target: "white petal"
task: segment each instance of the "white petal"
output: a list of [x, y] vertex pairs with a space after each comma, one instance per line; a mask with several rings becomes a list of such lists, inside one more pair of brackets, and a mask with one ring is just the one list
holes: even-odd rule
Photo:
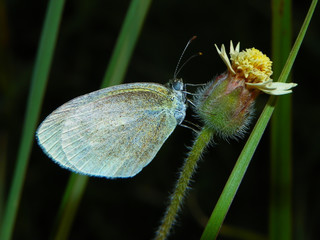
[[234, 54], [235, 51], [234, 48], [232, 40], [230, 40], [230, 53], [229, 51], [230, 55]]
[[246, 83], [246, 85], [259, 88], [263, 88], [269, 83], [273, 81], [271, 79], [265, 82], [253, 83]]
[[259, 89], [265, 93], [269, 94], [270, 95], [283, 95], [287, 94], [292, 93], [292, 90], [282, 90], [274, 89], [276, 90], [271, 90]]
[[256, 83], [245, 83], [248, 85], [256, 86], [260, 86], [265, 85], [273, 81], [271, 80], [273, 79], [269, 79], [268, 81]]
[[237, 43], [236, 48], [234, 48], [233, 43], [234, 42], [230, 41], [230, 55], [238, 54], [240, 50], [240, 42]]
[[272, 80], [270, 80], [266, 82], [256, 83], [247, 83], [245, 84], [251, 87], [256, 88], [264, 92], [265, 93], [272, 95], [282, 95], [287, 94], [292, 92], [292, 90], [290, 90], [298, 84], [294, 83], [288, 83], [276, 82], [272, 82]]
[[271, 82], [267, 84], [266, 87], [268, 89], [286, 90], [288, 90], [298, 85], [295, 83], [289, 83], [275, 82]]
[[230, 62], [225, 49], [225, 47], [222, 43], [221, 49], [220, 51], [216, 44], [215, 43], [215, 46], [217, 50], [218, 53], [223, 61], [226, 65], [229, 70], [230, 71], [234, 74], [235, 74], [234, 70], [233, 70]]
[[288, 90], [298, 85], [295, 83], [288, 83], [276, 82], [272, 82], [272, 80], [270, 80], [266, 82], [256, 83], [246, 83], [248, 86], [255, 87], [261, 90]]

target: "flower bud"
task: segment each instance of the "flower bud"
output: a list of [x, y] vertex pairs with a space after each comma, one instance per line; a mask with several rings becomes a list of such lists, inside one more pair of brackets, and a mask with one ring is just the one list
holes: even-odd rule
[[216, 77], [214, 81], [208, 83], [204, 88], [197, 92], [195, 99], [195, 109], [200, 119], [203, 120], [206, 126], [216, 131], [222, 138], [241, 136], [244, 131], [247, 127], [250, 121], [250, 117], [253, 111], [253, 104], [254, 100], [259, 93], [257, 90], [251, 90], [247, 89], [243, 81], [228, 71]]

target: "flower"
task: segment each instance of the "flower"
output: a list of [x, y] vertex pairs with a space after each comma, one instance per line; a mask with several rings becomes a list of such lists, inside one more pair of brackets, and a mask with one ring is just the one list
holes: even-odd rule
[[243, 77], [245, 83], [248, 88], [254, 88], [271, 95], [282, 95], [287, 94], [293, 92], [290, 90], [298, 84], [294, 83], [290, 83], [274, 82], [270, 77], [273, 73], [271, 68], [272, 66], [272, 61], [264, 54], [260, 51], [254, 48], [244, 50], [240, 52], [240, 43], [237, 44], [235, 49], [232, 42], [230, 40], [230, 54], [231, 64], [230, 62], [223, 44], [220, 50], [215, 43], [215, 46], [219, 55], [227, 66], [229, 72], [235, 75], [239, 75]]
[[194, 98], [194, 108], [197, 115], [207, 128], [211, 129], [224, 138], [241, 137], [247, 129], [253, 114], [254, 110], [253, 106], [256, 98], [261, 92], [267, 93], [271, 95], [281, 95], [291, 93], [291, 89], [298, 84], [290, 83], [273, 82], [270, 77], [272, 74], [272, 62], [267, 56], [260, 51], [254, 48], [244, 50], [240, 52], [240, 44], [238, 43], [235, 49], [231, 41], [230, 46], [230, 61], [227, 55], [224, 45], [220, 49], [215, 45], [220, 56], [227, 66], [227, 71], [217, 76], [214, 80], [210, 82], [204, 87], [198, 90]]

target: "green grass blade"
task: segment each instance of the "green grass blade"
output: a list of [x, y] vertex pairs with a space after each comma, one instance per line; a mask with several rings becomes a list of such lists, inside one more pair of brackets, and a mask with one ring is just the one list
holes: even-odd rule
[[68, 239], [69, 232], [71, 227], [77, 210], [83, 195], [86, 186], [88, 182], [88, 177], [81, 175], [71, 174], [62, 202], [57, 216], [57, 220], [56, 225], [58, 228], [54, 231], [55, 235], [54, 239], [59, 240]]
[[[291, 167], [292, 163], [291, 128], [291, 119], [292, 95], [286, 95], [278, 99], [277, 107], [274, 112], [271, 121], [271, 164], [270, 183], [271, 189], [270, 194], [269, 233], [270, 239], [292, 239], [291, 212], [292, 205], [291, 200]], [[274, 71], [273, 78], [278, 78], [290, 52], [291, 42], [291, 0], [272, 0], [272, 49], [273, 71]]]
[[5, 203], [4, 201], [5, 197], [5, 186], [6, 186], [5, 182], [6, 173], [7, 155], [7, 136], [2, 134], [0, 134], [0, 153], [1, 151], [0, 158], [0, 226], [2, 226], [2, 222]]
[[[10, 78], [10, 70], [11, 64], [9, 60], [8, 39], [9, 34], [8, 29], [8, 22], [7, 9], [5, 1], [0, 1], [0, 30], [1, 34], [0, 35], [0, 94], [1, 98], [0, 103], [1, 101], [0, 114], [2, 119], [6, 118], [6, 111], [7, 107], [2, 102], [2, 98], [5, 98], [5, 92], [8, 92], [6, 88], [11, 79]], [[5, 201], [6, 175], [6, 167], [8, 159], [7, 153], [8, 145], [8, 140], [9, 131], [3, 131], [1, 128], [0, 133], [0, 226], [2, 225], [2, 221], [3, 217]]]
[[40, 41], [34, 68], [29, 96], [28, 100], [20, 146], [18, 152], [17, 161], [14, 173], [12, 184], [10, 189], [1, 229], [0, 235], [0, 239], [5, 240], [10, 239], [12, 234], [20, 200], [28, 163], [29, 157], [34, 139], [34, 134], [38, 120], [39, 115], [51, 64], [55, 45], [64, 4], [64, 0], [51, 0], [49, 3]]
[[[120, 33], [103, 81], [101, 87], [105, 87], [121, 83], [125, 75], [126, 71], [140, 32], [141, 30], [151, 2], [151, 0], [132, 0], [128, 10]], [[67, 239], [69, 234], [72, 223], [80, 201], [87, 185], [88, 177], [75, 174], [72, 174], [67, 186], [62, 203], [60, 207], [58, 219], [59, 224], [57, 232], [55, 234], [55, 239]], [[64, 225], [68, 223], [68, 227]], [[72, 190], [77, 187], [77, 190]], [[72, 203], [76, 202], [76, 204]]]
[[249, 164], [253, 155], [262, 136], [266, 126], [272, 114], [274, 107], [274, 103], [275, 97], [271, 97], [259, 118], [249, 138], [236, 163], [232, 172], [214, 209], [201, 238], [201, 240], [210, 239], [215, 239], [218, 235], [220, 229], [224, 219], [243, 178]]
[[291, 51], [284, 67], [282, 70], [278, 81], [280, 82], [284, 82], [286, 81], [288, 77], [295, 59], [300, 48], [301, 44], [303, 40], [307, 30], [313, 14], [318, 1], [319, 0], [313, 0], [311, 4], [308, 12], [301, 28], [293, 47]]
[[102, 83], [102, 87], [112, 86], [113, 85], [120, 84], [123, 80], [130, 60], [135, 46], [143, 25], [146, 15], [151, 4], [151, 0], [132, 0], [125, 19], [121, 32], [119, 35], [113, 54]]
[[[270, 119], [275, 106], [276, 97], [271, 96], [268, 102], [258, 120], [244, 148], [241, 153], [231, 174], [215, 207], [204, 231], [201, 238], [202, 240], [209, 239], [214, 239], [217, 237], [223, 221], [239, 187], [248, 166], [260, 140]], [[301, 29], [284, 67], [279, 78], [279, 82], [285, 82], [289, 74], [304, 37], [314, 11], [318, 0], [313, 0]]]

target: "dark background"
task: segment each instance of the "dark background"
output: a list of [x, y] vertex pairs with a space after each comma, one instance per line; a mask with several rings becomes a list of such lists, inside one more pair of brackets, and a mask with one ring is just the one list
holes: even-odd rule
[[[227, 69], [214, 49], [213, 43], [230, 45], [228, 41], [241, 42], [241, 49], [254, 47], [271, 56], [271, 1], [188, 1], [153, 1], [127, 72], [124, 82], [151, 82], [166, 83], [172, 76], [179, 57], [188, 39], [194, 35], [198, 36], [186, 53], [186, 57], [203, 50], [204, 55], [193, 60], [184, 67], [180, 74], [186, 83], [203, 83]], [[76, 216], [70, 239], [151, 239], [162, 217], [168, 198], [193, 136], [189, 129], [178, 127], [151, 163], [135, 178], [111, 180], [100, 178], [91, 178]], [[66, 101], [99, 88], [130, 1], [101, 1], [73, 0], [66, 3], [55, 53], [40, 120]], [[318, 218], [320, 213], [319, 174], [320, 161], [319, 140], [319, 75], [320, 41], [318, 8], [315, 13], [293, 68], [293, 81], [300, 85], [293, 91], [293, 219], [295, 239], [314, 239], [319, 235]], [[15, 164], [35, 56], [46, 8], [47, 1], [26, 1], [10, 0], [3, 3], [2, 23], [7, 29], [1, 34], [3, 38], [1, 68], [2, 73], [1, 94], [1, 133], [8, 133], [6, 177], [7, 193]], [[70, 173], [50, 161], [34, 143], [13, 239], [47, 239], [52, 229], [59, 205]], [[199, 239], [206, 219], [211, 213], [246, 139], [226, 142], [216, 138], [216, 144], [208, 149], [199, 168], [171, 239]], [[252, 231], [267, 236], [268, 229], [269, 175], [269, 134], [267, 130], [251, 163], [225, 221], [227, 225]], [[293, 41], [299, 31], [311, 1], [293, 1]], [[267, 97], [261, 95], [255, 108], [259, 114]], [[188, 111], [188, 120], [192, 119], [193, 112]], [[219, 239], [231, 239], [222, 235]]]

